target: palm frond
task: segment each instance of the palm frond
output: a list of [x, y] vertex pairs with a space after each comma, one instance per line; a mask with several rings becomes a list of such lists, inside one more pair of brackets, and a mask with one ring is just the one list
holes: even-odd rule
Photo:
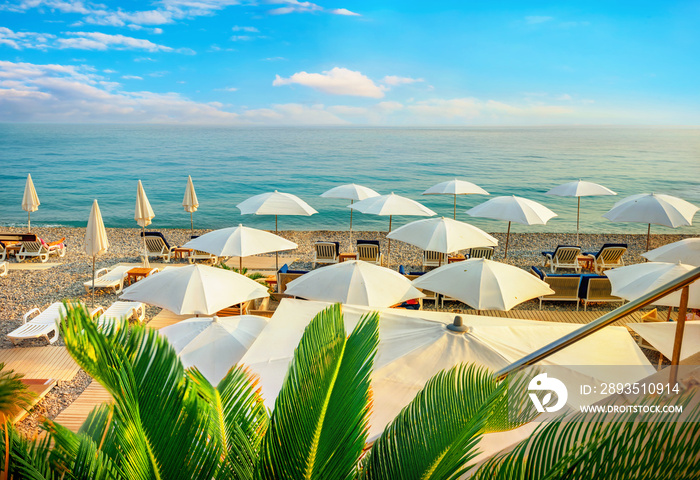
[[[58, 477], [49, 464], [50, 446], [50, 437], [29, 439], [18, 433], [13, 426], [8, 424], [8, 435], [11, 447], [10, 454], [10, 467], [9, 474], [10, 478], [18, 478], [30, 480], [52, 480]], [[5, 434], [0, 435], [0, 449], [5, 450]], [[2, 457], [2, 467], [4, 470], [4, 455]]]
[[367, 435], [367, 419], [369, 408], [369, 378], [378, 341], [378, 314], [364, 316], [347, 340], [340, 305], [337, 304], [319, 313], [308, 325], [297, 348], [281, 390], [276, 400], [269, 427], [263, 441], [260, 459], [256, 472], [258, 478], [296, 479], [325, 478], [341, 479], [350, 477], [353, 473]]
[[27, 408], [30, 404], [35, 395], [31, 392], [27, 390], [27, 385], [22, 382], [23, 375], [15, 373], [13, 369], [5, 369], [5, 364], [0, 362], [0, 418], [4, 419], [17, 412], [18, 408], [23, 409]]

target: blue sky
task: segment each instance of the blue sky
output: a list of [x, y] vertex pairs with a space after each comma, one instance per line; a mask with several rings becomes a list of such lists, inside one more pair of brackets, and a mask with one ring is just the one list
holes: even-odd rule
[[295, 0], [180, 0], [101, 2], [70, 0], [10, 0], [0, 4], [0, 122], [202, 123], [207, 124], [253, 125], [549, 125], [567, 124], [700, 125], [700, 91], [697, 87], [700, 70], [700, 2], [518, 2], [452, 2], [335, 0], [314, 3]]

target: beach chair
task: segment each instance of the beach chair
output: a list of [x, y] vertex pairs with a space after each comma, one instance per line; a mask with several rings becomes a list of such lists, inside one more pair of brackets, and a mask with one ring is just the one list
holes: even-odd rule
[[5, 276], [6, 276], [8, 272], [8, 269], [7, 262], [2, 261], [4, 262], [0, 262], [0, 277]]
[[4, 261], [7, 257], [7, 252], [5, 246], [3, 242], [0, 242], [0, 261]]
[[173, 256], [173, 250], [177, 247], [170, 246], [162, 233], [153, 231], [151, 232], [141, 232], [141, 236], [145, 238], [146, 250], [148, 257], [152, 257], [161, 258], [165, 263], [169, 262]]
[[284, 294], [286, 287], [288, 283], [304, 274], [308, 273], [308, 271], [294, 270], [290, 270], [287, 264], [284, 264], [277, 273], [277, 294]]
[[[49, 344], [55, 343], [59, 336], [59, 327], [61, 316], [65, 316], [66, 312], [66, 306], [61, 302], [57, 302], [52, 304], [43, 311], [41, 311], [37, 308], [33, 308], [23, 316], [23, 325], [7, 334], [8, 338], [16, 345], [19, 341], [26, 339], [42, 338], [46, 339]], [[68, 305], [71, 308], [84, 308], [82, 303]], [[30, 319], [33, 314], [37, 315]]]
[[623, 256], [627, 249], [627, 244], [620, 244], [608, 243], [603, 245], [597, 253], [586, 252], [585, 255], [589, 257], [593, 260], [595, 272], [600, 275], [606, 270], [622, 266], [624, 266], [624, 261]]
[[141, 323], [145, 318], [145, 308], [144, 304], [140, 302], [116, 301], [106, 310], [102, 307], [98, 307], [92, 314], [99, 329], [103, 329], [107, 326], [113, 326], [119, 322], [117, 321], [123, 319], [130, 320], [132, 318]]
[[358, 260], [364, 261], [370, 263], [377, 265], [381, 265], [382, 259], [382, 255], [380, 251], [379, 241], [375, 240], [357, 240], [357, 244]]
[[315, 243], [315, 254], [312, 266], [312, 268], [316, 268], [316, 264], [335, 264], [339, 262], [339, 242], [330, 242], [320, 241]]
[[583, 303], [585, 312], [589, 303], [602, 302], [617, 302], [624, 303], [624, 299], [611, 294], [612, 287], [609, 279], [604, 276], [587, 276], [589, 275], [583, 277], [582, 286], [581, 290], [585, 292], [585, 296], [581, 298], [581, 303]]
[[422, 263], [422, 270], [425, 271], [429, 267], [437, 267], [448, 263], [448, 258], [447, 254], [434, 251], [424, 250], [424, 253]]
[[[123, 288], [127, 273], [133, 267], [129, 266], [123, 266], [119, 265], [111, 269], [101, 268], [95, 272], [95, 290], [100, 289], [112, 289], [116, 295], [121, 292]], [[86, 292], [89, 292], [92, 287], [92, 279], [84, 283], [84, 285]]]
[[16, 256], [17, 261], [20, 262], [32, 257], [38, 258], [43, 263], [47, 262], [51, 254], [56, 254], [60, 257], [65, 256], [65, 237], [59, 241], [48, 243], [41, 239], [34, 241], [25, 241], [21, 243], [21, 247]]
[[548, 275], [534, 265], [531, 269], [531, 273], [547, 283], [555, 293], [538, 297], [539, 301], [539, 309], [542, 310], [542, 301], [571, 301], [576, 302], [576, 310], [579, 311], [579, 291], [582, 279], [582, 275]]
[[[189, 254], [187, 258], [189, 263], [194, 264], [199, 260], [205, 263], [209, 263], [213, 265], [219, 263], [220, 260], [218, 256], [215, 255], [208, 252], [193, 249]], [[192, 235], [190, 239], [194, 239], [198, 237], [198, 235]]]
[[491, 259], [493, 255], [494, 251], [494, 247], [475, 247], [468, 250], [467, 259], [478, 258]]
[[[423, 310], [423, 305], [424, 301], [433, 301], [437, 310], [438, 297], [438, 293], [423, 289], [419, 289], [425, 296], [425, 297], [417, 299], [419, 304], [419, 309]], [[424, 272], [410, 272], [408, 274], [402, 273], [409, 281], [412, 281], [424, 274]]]
[[558, 245], [554, 251], [543, 251], [542, 254], [544, 256], [543, 267], [550, 266], [551, 273], [555, 273], [557, 269], [573, 269], [579, 274], [581, 270], [581, 267], [578, 262], [578, 258], [581, 254], [581, 247], [568, 245]]

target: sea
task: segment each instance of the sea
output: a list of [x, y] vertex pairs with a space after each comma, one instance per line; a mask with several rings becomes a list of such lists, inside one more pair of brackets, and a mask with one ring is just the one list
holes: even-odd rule
[[[190, 228], [190, 215], [181, 207], [188, 175], [192, 177], [200, 205], [194, 216], [195, 228], [213, 229], [241, 225], [274, 230], [274, 216], [241, 215], [236, 205], [250, 196], [276, 190], [297, 195], [320, 212], [310, 217], [279, 216], [279, 230], [347, 230], [350, 213], [347, 200], [320, 198], [321, 193], [340, 184], [354, 183], [370, 187], [381, 194], [396, 193], [420, 202], [443, 216], [453, 216], [453, 197], [440, 195], [422, 196], [422, 192], [437, 183], [457, 177], [477, 184], [492, 194], [457, 197], [457, 218], [491, 232], [506, 231], [507, 222], [469, 216], [465, 211], [497, 195], [517, 195], [542, 203], [559, 215], [545, 225], [527, 226], [513, 223], [512, 232], [575, 232], [577, 199], [545, 195], [549, 189], [559, 184], [579, 179], [600, 183], [619, 195], [581, 198], [581, 233], [646, 233], [646, 224], [614, 223], [601, 216], [618, 201], [632, 194], [653, 192], [674, 195], [700, 206], [700, 128], [580, 127], [466, 128], [292, 127], [279, 128], [152, 125], [0, 124], [0, 226], [23, 226], [28, 220], [21, 204], [27, 173], [31, 174], [41, 205], [31, 216], [32, 226], [86, 226], [93, 199], [97, 198], [106, 227], [135, 227], [134, 214], [137, 180], [141, 180], [155, 214], [151, 228]], [[353, 230], [388, 230], [389, 218], [355, 212]], [[652, 233], [700, 234], [700, 213], [693, 226], [674, 229], [653, 225]], [[393, 228], [419, 218], [393, 217]]]

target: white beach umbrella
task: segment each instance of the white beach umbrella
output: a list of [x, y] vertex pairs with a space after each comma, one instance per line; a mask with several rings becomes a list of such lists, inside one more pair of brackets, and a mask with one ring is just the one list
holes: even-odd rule
[[387, 235], [388, 238], [402, 241], [416, 246], [424, 250], [434, 251], [447, 254], [461, 250], [475, 247], [494, 246], [498, 244], [497, 239], [480, 229], [469, 224], [444, 217], [432, 218], [415, 221], [402, 226]]
[[504, 257], [507, 258], [509, 238], [511, 222], [515, 222], [527, 225], [546, 224], [549, 220], [558, 215], [540, 203], [524, 198], [513, 195], [511, 196], [502, 196], [494, 198], [467, 211], [469, 215], [474, 216], [508, 221], [508, 226]]
[[109, 248], [109, 243], [97, 200], [95, 199], [93, 203], [87, 225], [85, 236], [85, 251], [87, 255], [92, 257], [92, 306], [94, 306], [95, 261], [97, 255], [104, 253]]
[[579, 241], [580, 197], [587, 196], [617, 195], [617, 193], [601, 185], [595, 183], [579, 180], [577, 181], [571, 182], [559, 185], [549, 190], [546, 194], [567, 197], [577, 197], [577, 244]]
[[[403, 196], [396, 195], [392, 192], [391, 194], [368, 198], [348, 207], [362, 213], [389, 216], [389, 232], [391, 232], [392, 218], [395, 215], [418, 216], [434, 216], [436, 213], [418, 202]], [[387, 266], [390, 266], [391, 240], [389, 237], [388, 243]]]
[[[626, 300], [632, 301], [677, 278], [696, 268], [692, 266], [678, 263], [648, 262], [608, 270], [603, 273], [610, 279], [612, 287], [612, 294]], [[696, 282], [690, 285], [689, 292], [688, 308], [700, 308], [700, 282]], [[655, 305], [674, 307], [679, 307], [681, 291], [679, 290], [656, 301]]]
[[[368, 198], [380, 196], [378, 192], [366, 187], [360, 185], [352, 184], [341, 185], [328, 190], [319, 196], [326, 198], [334, 198], [350, 200], [352, 205], [355, 201], [360, 201]], [[352, 249], [352, 234], [353, 212], [351, 208], [350, 213], [350, 243]]]
[[453, 202], [453, 219], [456, 219], [456, 201], [457, 195], [464, 195], [475, 194], [490, 195], [487, 191], [475, 184], [467, 181], [459, 180], [455, 178], [455, 179], [439, 183], [431, 187], [422, 193], [425, 195], [451, 195], [454, 197]]
[[492, 309], [506, 311], [523, 302], [540, 296], [554, 293], [548, 284], [531, 274], [517, 267], [490, 260], [478, 258], [441, 266], [417, 278], [413, 282], [414, 286], [455, 298], [469, 305], [478, 310]]
[[28, 212], [28, 232], [32, 231], [31, 230], [30, 217], [31, 212], [36, 211], [40, 204], [37, 194], [32, 181], [31, 174], [28, 174], [26, 182], [21, 206], [24, 211]]
[[[277, 219], [278, 215], [299, 215], [308, 216], [319, 213], [307, 203], [295, 195], [276, 191], [264, 193], [249, 198], [237, 205], [242, 214], [267, 215], [275, 215], [275, 233], [278, 233], [278, 223]], [[278, 260], [278, 255], [276, 252], [276, 269], [279, 269]]]
[[[505, 366], [577, 329], [579, 325], [481, 316], [464, 315], [463, 320], [468, 329], [466, 333], [455, 333], [445, 327], [454, 321], [454, 313], [380, 309], [379, 342], [371, 379], [373, 403], [369, 424], [369, 441], [375, 440], [389, 422], [410, 402], [429, 379], [439, 372], [461, 363], [470, 362], [496, 370]], [[261, 392], [267, 406], [272, 408], [282, 385], [296, 347], [306, 327], [318, 312], [327, 307], [327, 303], [283, 299], [268, 325], [240, 362], [259, 377]], [[596, 377], [597, 382], [635, 381], [655, 371], [624, 327], [608, 327], [546, 358], [541, 364], [566, 366], [588, 377]], [[351, 333], [361, 316], [377, 308], [345, 305], [343, 309], [346, 331]], [[638, 365], [639, 378], [621, 379], [619, 369], [586, 367], [591, 365]], [[623, 372], [629, 377], [628, 369]]]
[[269, 319], [263, 317], [248, 315], [217, 317], [210, 318], [206, 317], [192, 318], [167, 326], [159, 330], [160, 334], [166, 337], [177, 353], [182, 363], [185, 368], [196, 367], [212, 385], [217, 385], [224, 377], [233, 365], [237, 364], [267, 324]]
[[196, 264], [183, 267], [168, 268], [161, 272], [149, 276], [125, 289], [120, 297], [125, 300], [139, 301], [164, 308], [177, 314], [210, 315], [222, 309], [251, 300], [269, 296], [267, 289], [262, 285], [240, 274], [224, 269]]
[[313, 300], [379, 307], [388, 307], [412, 299], [421, 298], [426, 296], [413, 286], [409, 280], [397, 272], [384, 267], [357, 260], [351, 260], [322, 268], [305, 274], [287, 284], [286, 294]]
[[[677, 322], [655, 322], [653, 323], [630, 323], [627, 325], [655, 348], [666, 358], [672, 359], [674, 345], [676, 334]], [[700, 352], [700, 321], [690, 321], [685, 323], [682, 339], [680, 354], [680, 361]]]
[[193, 214], [198, 208], [199, 204], [191, 177], [188, 174], [188, 179], [186, 188], [185, 193], [182, 204], [185, 211], [190, 213], [191, 217], [191, 234], [193, 234]]
[[685, 264], [695, 266], [700, 266], [700, 237], [690, 238], [671, 243], [642, 254], [643, 257], [652, 262], [664, 262], [675, 263], [679, 262]]
[[190, 248], [210, 253], [220, 257], [240, 256], [239, 270], [242, 271], [242, 257], [265, 253], [289, 250], [297, 248], [297, 244], [269, 232], [240, 225], [237, 227], [226, 228], [212, 231], [191, 240], [185, 244], [182, 248]]
[[668, 195], [651, 193], [652, 194], [638, 194], [627, 197], [616, 203], [603, 217], [615, 222], [633, 222], [648, 223], [648, 229], [646, 250], [649, 251], [650, 232], [651, 224], [666, 226], [674, 228], [692, 225], [692, 218], [699, 208], [694, 205], [680, 198]]
[[143, 263], [144, 267], [149, 266], [145, 235], [145, 227], [151, 224], [151, 221], [155, 216], [147, 197], [144, 189], [141, 180], [138, 180], [137, 193], [134, 218], [138, 225], [142, 227], [142, 232], [144, 251], [144, 258]]

